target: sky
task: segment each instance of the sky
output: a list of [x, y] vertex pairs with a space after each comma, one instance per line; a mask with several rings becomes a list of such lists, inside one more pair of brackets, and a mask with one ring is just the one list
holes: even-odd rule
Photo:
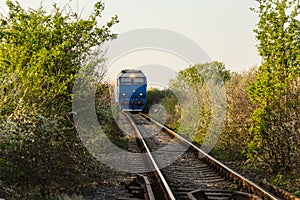
[[[165, 0], [103, 0], [105, 7], [101, 23], [106, 23], [113, 15], [118, 15], [120, 22], [113, 27], [112, 31], [119, 34], [121, 36], [130, 33], [133, 37], [137, 30], [152, 30], [157, 31], [164, 30], [171, 35], [164, 38], [163, 41], [175, 38], [180, 35], [185, 37], [178, 40], [174, 39], [168, 42], [181, 43], [191, 41], [201, 47], [211, 60], [219, 61], [224, 63], [227, 69], [234, 71], [245, 71], [254, 66], [259, 65], [260, 59], [257, 53], [255, 35], [253, 31], [258, 21], [257, 14], [253, 13], [249, 8], [258, 6], [254, 0], [193, 0], [183, 1]], [[158, 45], [156, 47], [150, 42], [153, 48], [147, 48], [143, 47], [135, 49], [129, 49], [111, 60], [109, 58], [108, 69], [109, 79], [113, 79], [120, 70], [124, 68], [139, 68], [144, 69], [148, 67], [146, 71], [156, 72], [148, 75], [151, 77], [161, 77], [157, 80], [153, 80], [153, 82], [163, 82], [162, 79], [167, 76], [166, 73], [173, 77], [175, 72], [196, 63], [183, 59], [184, 55], [171, 49], [163, 49]], [[42, 1], [34, 0], [19, 0], [20, 4], [25, 8], [29, 7], [35, 9], [42, 3], [46, 8], [50, 9], [54, 1], [60, 6], [62, 6], [69, 2], [70, 6], [84, 18], [88, 16], [91, 11], [96, 0], [46, 0]], [[153, 40], [151, 32], [148, 31], [148, 35], [138, 36], [137, 40]], [[0, 12], [6, 14], [7, 10], [5, 4], [5, 0], [0, 0]], [[137, 42], [132, 38], [127, 44], [121, 43], [121, 46]], [[191, 50], [190, 54], [197, 54]]]

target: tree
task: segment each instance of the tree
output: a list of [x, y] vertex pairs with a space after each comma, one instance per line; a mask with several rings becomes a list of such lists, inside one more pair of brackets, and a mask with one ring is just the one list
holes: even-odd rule
[[[74, 126], [72, 119], [72, 89], [78, 70], [86, 65], [89, 70], [94, 70], [104, 58], [89, 61], [89, 55], [94, 54], [94, 49], [102, 45], [104, 41], [117, 37], [110, 30], [113, 25], [118, 22], [116, 15], [101, 28], [97, 22], [101, 17], [104, 5], [101, 1], [95, 2], [94, 10], [88, 19], [79, 19], [76, 13], [58, 7], [54, 4], [52, 12], [47, 13], [42, 6], [36, 10], [25, 10], [17, 3], [7, 0], [6, 3], [9, 9], [8, 15], [0, 17], [0, 172], [0, 179], [10, 188], [5, 196], [13, 198], [28, 199], [40, 198], [51, 195], [61, 190], [65, 191], [72, 190], [85, 182], [81, 170], [89, 168], [91, 158], [81, 143]], [[14, 188], [13, 185], [22, 189]], [[15, 194], [19, 196], [9, 196]]]
[[299, 1], [295, 0], [257, 0], [259, 7], [256, 11], [259, 16], [259, 22], [255, 31], [258, 42], [257, 48], [262, 59], [262, 63], [257, 72], [256, 80], [249, 88], [249, 94], [251, 99], [258, 107], [254, 112], [252, 116], [253, 124], [251, 130], [256, 136], [249, 146], [249, 151], [251, 156], [255, 156], [263, 160], [274, 173], [285, 172], [294, 167], [293, 165], [297, 163], [297, 153], [299, 157], [300, 131], [300, 59], [300, 23], [299, 19], [300, 5]]
[[[113, 39], [116, 35], [111, 33], [109, 28], [118, 21], [115, 17], [100, 29], [97, 25], [97, 21], [100, 17], [104, 6], [100, 1], [95, 4], [95, 10], [87, 20], [79, 19], [76, 14], [65, 10], [60, 10], [55, 4], [51, 14], [47, 14], [42, 7], [36, 10], [25, 11], [18, 3], [14, 4], [9, 0], [6, 2], [9, 9], [9, 15], [0, 20], [0, 59], [1, 86], [4, 92], [1, 96], [0, 112], [4, 115], [11, 113], [15, 110], [20, 108], [20, 102], [24, 110], [26, 106], [29, 110], [42, 109], [44, 114], [48, 113], [59, 112], [66, 107], [70, 100], [74, 80], [78, 70], [87, 56], [91, 52], [91, 48], [102, 44], [105, 40]], [[66, 15], [62, 14], [67, 11]]]
[[[175, 79], [171, 80], [170, 87], [172, 91], [175, 91], [179, 104], [181, 117], [178, 121], [178, 127], [180, 127], [180, 132], [188, 134], [191, 138], [200, 143], [202, 143], [205, 136], [210, 131], [209, 128], [212, 122], [211, 119], [215, 119], [219, 117], [222, 118], [219, 111], [224, 109], [220, 107], [223, 101], [222, 97], [224, 97], [221, 93], [224, 83], [230, 79], [230, 74], [229, 70], [226, 70], [224, 64], [220, 62], [214, 61], [215, 62], [200, 64], [196, 64], [184, 70], [180, 71]], [[220, 97], [220, 101], [216, 100]]]
[[247, 92], [247, 87], [248, 89], [250, 83], [254, 81], [256, 72], [254, 68], [246, 72], [240, 73], [235, 72], [231, 73], [230, 80], [225, 83], [227, 108], [226, 113], [226, 122], [222, 134], [219, 139], [217, 147], [214, 152], [222, 157], [231, 161], [237, 159], [244, 159], [245, 157], [244, 153], [247, 149], [248, 143], [252, 140], [253, 136], [249, 131], [251, 124], [250, 118], [255, 108], [254, 104], [251, 101]]

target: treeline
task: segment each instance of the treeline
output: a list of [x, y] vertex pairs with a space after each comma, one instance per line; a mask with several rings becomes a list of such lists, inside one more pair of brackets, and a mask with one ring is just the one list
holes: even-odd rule
[[[116, 16], [102, 26], [97, 23], [104, 8], [104, 4], [99, 1], [94, 5], [94, 10], [87, 20], [78, 18], [78, 14], [66, 9], [61, 9], [55, 5], [49, 13], [42, 7], [35, 10], [25, 10], [17, 3], [7, 0], [6, 4], [9, 10], [7, 16], [1, 15], [0, 20], [0, 197], [7, 199], [43, 199], [64, 192], [76, 193], [98, 176], [95, 172], [99, 166], [93, 158], [86, 150], [82, 144], [76, 132], [73, 120], [72, 105], [72, 90], [79, 69], [92, 70], [100, 65], [103, 60], [102, 57], [91, 60], [89, 55], [97, 55], [96, 48], [102, 45], [104, 41], [115, 38], [115, 34], [111, 33], [110, 28], [118, 21]], [[94, 74], [100, 81], [102, 74]]]

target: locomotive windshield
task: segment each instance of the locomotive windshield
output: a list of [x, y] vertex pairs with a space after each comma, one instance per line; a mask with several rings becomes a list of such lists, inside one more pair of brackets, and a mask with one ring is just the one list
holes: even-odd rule
[[143, 85], [144, 83], [144, 78], [138, 77], [133, 79], [134, 85]]
[[123, 85], [131, 85], [131, 78], [127, 77], [123, 77], [121, 78], [120, 79], [120, 84]]

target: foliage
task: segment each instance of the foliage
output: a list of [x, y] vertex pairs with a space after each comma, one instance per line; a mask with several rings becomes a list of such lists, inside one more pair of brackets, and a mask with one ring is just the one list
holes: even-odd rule
[[223, 63], [216, 61], [212, 61], [214, 62], [201, 64], [196, 64], [185, 69], [179, 72], [178, 76], [173, 80], [171, 80], [171, 87], [183, 89], [185, 89], [185, 87], [193, 87], [193, 89], [197, 90], [197, 86], [201, 86], [207, 82], [211, 80], [212, 80], [219, 84], [225, 84], [223, 83], [230, 79], [230, 74], [229, 70], [226, 70], [225, 66]]
[[79, 187], [83, 187], [90, 176], [88, 171], [98, 166], [86, 151], [76, 133], [72, 118], [72, 90], [77, 71], [86, 64], [86, 70], [93, 70], [104, 58], [89, 61], [89, 55], [94, 54], [93, 49], [107, 40], [113, 39], [116, 35], [109, 30], [118, 21], [116, 16], [100, 28], [97, 22], [104, 8], [104, 4], [100, 0], [95, 4], [93, 13], [85, 20], [77, 18], [77, 14], [54, 6], [49, 15], [42, 6], [36, 10], [25, 10], [17, 3], [7, 0], [6, 3], [9, 9], [8, 16], [0, 18], [0, 119], [0, 170], [1, 196], [16, 199], [44, 198], [59, 192], [77, 192]]
[[1, 86], [2, 88], [0, 111], [2, 115], [8, 115], [18, 108], [19, 102], [24, 102], [22, 109], [26, 112], [26, 109], [37, 109], [41, 111], [45, 114], [51, 114], [55, 110], [58, 112], [69, 106], [66, 103], [70, 102], [70, 95], [72, 91], [73, 82], [76, 74], [83, 61], [89, 53], [92, 47], [102, 44], [106, 40], [116, 37], [107, 29], [118, 20], [114, 18], [106, 24], [108, 25], [101, 28], [97, 28], [97, 21], [103, 9], [101, 2], [96, 3], [94, 12], [88, 20], [78, 19], [74, 13], [69, 12], [63, 15], [64, 10], [61, 10], [54, 5], [52, 13], [48, 14], [41, 8], [34, 10], [26, 11], [20, 7], [18, 3], [14, 4], [10, 1], [7, 1], [9, 12], [8, 16], [0, 20], [0, 59]]
[[300, 178], [298, 174], [296, 173], [287, 173], [289, 174], [281, 175], [283, 174], [278, 174], [271, 179], [271, 182], [272, 184], [278, 186], [276, 187], [284, 188], [285, 190], [290, 192], [299, 197], [300, 197]]
[[[23, 120], [7, 118], [1, 125], [1, 157], [4, 159], [0, 166], [2, 174], [1, 179], [8, 185], [15, 185], [14, 193], [5, 194], [5, 198], [15, 198], [22, 199], [35, 198], [52, 195], [61, 191], [74, 192], [78, 190], [80, 185], [84, 184], [87, 180], [88, 174], [84, 175], [81, 173], [92, 167], [89, 155], [81, 144], [79, 138], [74, 135], [74, 130], [70, 127], [66, 127], [63, 123], [65, 121], [58, 118], [51, 118], [47, 117], [22, 115]], [[23, 187], [28, 188], [25, 192]]]
[[176, 107], [178, 102], [176, 95], [170, 89], [166, 89], [160, 90], [156, 88], [150, 88], [147, 92], [147, 105], [145, 111], [146, 112], [148, 113], [152, 105], [158, 104], [162, 105], [165, 108], [167, 116], [166, 123], [170, 128], [176, 128], [176, 122], [179, 117], [180, 117], [179, 112]]
[[246, 150], [249, 143], [253, 139], [253, 135], [249, 131], [251, 124], [250, 118], [255, 108], [254, 104], [250, 100], [247, 90], [250, 83], [254, 81], [255, 77], [255, 71], [256, 70], [252, 69], [248, 71], [241, 73], [232, 73], [230, 80], [225, 83], [227, 104], [226, 121], [225, 126], [219, 139], [214, 153], [218, 153], [219, 150], [223, 158], [228, 160], [243, 159], [245, 155], [243, 155]]
[[148, 113], [152, 105], [157, 104], [159, 104], [164, 97], [166, 96], [163, 91], [157, 88], [149, 88], [147, 91], [147, 104], [145, 110], [146, 113]]
[[[120, 136], [124, 136], [123, 135], [122, 131], [118, 128], [118, 125], [117, 125], [113, 115], [114, 110], [112, 110], [111, 99], [111, 95], [110, 90], [112, 86], [106, 83], [101, 83], [100, 81], [97, 85], [96, 96], [96, 100], [95, 104], [97, 117], [99, 123], [100, 123], [101, 127], [108, 136], [111, 141], [115, 142], [119, 142], [121, 143], [125, 141], [121, 141], [123, 140], [118, 141]], [[125, 148], [124, 145], [123, 148]], [[119, 116], [114, 116], [117, 117]]]
[[[217, 110], [223, 108], [217, 108], [214, 106], [212, 106], [218, 98], [220, 94], [214, 89], [223, 87], [224, 83], [230, 79], [230, 72], [225, 69], [225, 65], [220, 62], [215, 61], [211, 63], [197, 64], [179, 72], [175, 79], [171, 80], [170, 85], [171, 90], [175, 92], [176, 96], [177, 96], [181, 114], [181, 118], [178, 119], [177, 123], [181, 130], [180, 131], [184, 133], [189, 133], [191, 138], [200, 143], [202, 143], [205, 136], [208, 131], [211, 121], [212, 116], [218, 114]], [[197, 133], [191, 133], [195, 131], [195, 128]]]
[[255, 82], [249, 88], [249, 94], [251, 99], [258, 107], [254, 112], [252, 116], [252, 123], [251, 132], [256, 136], [250, 144], [249, 154], [253, 157], [261, 159], [274, 173], [285, 172], [296, 167], [299, 158], [300, 130], [300, 102], [300, 42], [300, 27], [299, 14], [300, 10], [299, 1], [291, 0], [285, 0], [281, 1], [277, 0], [257, 0], [259, 7], [257, 11], [259, 18], [259, 23], [255, 31], [257, 40], [259, 41], [258, 48], [259, 53], [263, 60], [261, 65], [258, 70]]

